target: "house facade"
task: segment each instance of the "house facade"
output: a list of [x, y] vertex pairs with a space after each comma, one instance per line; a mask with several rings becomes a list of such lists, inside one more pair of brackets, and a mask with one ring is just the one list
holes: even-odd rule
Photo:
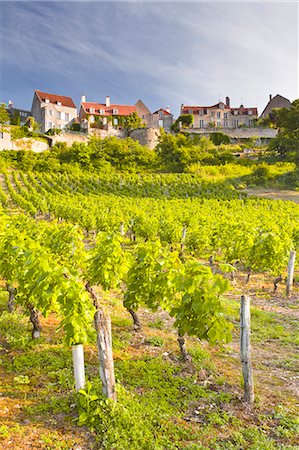
[[272, 96], [270, 93], [269, 100], [269, 101], [262, 113], [260, 117], [263, 118], [267, 117], [272, 111], [273, 109], [278, 108], [290, 108], [291, 106], [291, 102], [286, 98], [278, 94], [272, 98]]
[[241, 126], [250, 127], [254, 125], [258, 117], [258, 112], [256, 107], [245, 108], [242, 104], [240, 107], [231, 107], [229, 97], [226, 97], [226, 102], [220, 102], [211, 106], [191, 106], [181, 105], [181, 114], [192, 114], [194, 119], [192, 126], [194, 128], [237, 128]]
[[16, 121], [17, 123], [19, 119], [19, 124], [22, 126], [26, 124], [28, 119], [31, 115], [31, 111], [14, 107], [13, 103], [10, 99], [7, 107], [7, 111], [9, 115], [12, 122]]
[[135, 105], [131, 105], [111, 104], [109, 95], [106, 98], [105, 103], [89, 102], [86, 101], [86, 97], [83, 95], [81, 99], [81, 103], [79, 113], [79, 119], [82, 129], [89, 131], [90, 128], [106, 129], [113, 128], [119, 129], [123, 128], [125, 119], [132, 114], [135, 113], [141, 118], [143, 124], [147, 127], [151, 113], [150, 111], [140, 99]]
[[173, 116], [170, 112], [170, 108], [166, 107], [165, 109], [161, 108], [153, 113], [151, 116], [151, 119], [149, 125], [150, 128], [155, 128], [159, 129], [162, 128], [166, 131], [169, 132], [173, 123]]
[[64, 96], [42, 92], [39, 90], [35, 90], [32, 106], [31, 113], [37, 123], [38, 122], [41, 126], [41, 132], [44, 133], [51, 129], [63, 129], [69, 127], [75, 120], [77, 116], [77, 109], [71, 97]]

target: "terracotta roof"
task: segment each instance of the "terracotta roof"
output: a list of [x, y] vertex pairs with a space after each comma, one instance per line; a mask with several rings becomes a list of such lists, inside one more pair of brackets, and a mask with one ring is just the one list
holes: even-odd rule
[[[128, 116], [134, 112], [138, 112], [136, 107], [137, 106], [112, 104], [108, 107], [104, 104], [102, 104], [94, 102], [81, 102], [81, 104], [86, 113], [89, 114], [101, 116], [110, 116], [114, 114], [116, 115], [123, 116]], [[94, 108], [94, 112], [90, 112], [90, 108]], [[116, 108], [118, 112], [116, 113], [113, 112]], [[99, 113], [102, 109], [103, 113]]]
[[[201, 111], [205, 109], [209, 110], [210, 109], [221, 109], [219, 106], [221, 102], [217, 104], [212, 106], [183, 106], [182, 111], [183, 114], [188, 114], [190, 109], [191, 110], [193, 114], [199, 114], [199, 111]], [[252, 115], [256, 115], [258, 114], [257, 109], [256, 107], [248, 108], [243, 108], [245, 107], [239, 108], [232, 108], [224, 104], [224, 108], [221, 108], [224, 110], [232, 112], [236, 110], [237, 111], [241, 114], [248, 115], [248, 111], [252, 111]]]
[[61, 102], [62, 106], [64, 106], [72, 108], [76, 108], [76, 106], [73, 101], [71, 97], [64, 96], [42, 92], [39, 90], [35, 90], [35, 92], [39, 99], [43, 102], [45, 102], [46, 98], [49, 99], [50, 103], [55, 104], [57, 104], [57, 102]]
[[173, 115], [171, 113], [162, 108], [160, 108], [160, 109], [154, 112], [153, 114], [157, 114], [161, 111], [164, 113], [162, 114], [169, 115]]
[[247, 108], [241, 107], [237, 108], [239, 107], [235, 108], [230, 108], [232, 112], [235, 111], [239, 111], [237, 112], [243, 115], [248, 115], [249, 113], [249, 111], [251, 111], [251, 115], [257, 115], [258, 113], [257, 108], [255, 107]]

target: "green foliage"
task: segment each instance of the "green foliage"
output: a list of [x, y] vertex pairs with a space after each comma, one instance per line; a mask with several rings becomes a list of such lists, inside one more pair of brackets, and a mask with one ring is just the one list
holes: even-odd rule
[[182, 128], [189, 128], [194, 122], [194, 115], [192, 114], [181, 114], [176, 120], [173, 124], [171, 128], [174, 132], [178, 132], [180, 129], [180, 124]]
[[100, 285], [105, 291], [119, 286], [125, 276], [128, 269], [129, 255], [125, 253], [122, 247], [122, 237], [115, 234], [113, 236], [102, 233], [98, 235], [95, 247], [92, 251], [88, 261], [88, 265], [86, 277], [91, 285]]
[[276, 121], [279, 128], [279, 132], [276, 138], [272, 140], [269, 146], [269, 150], [276, 152], [282, 156], [282, 157], [286, 157], [290, 160], [295, 161], [298, 166], [299, 164], [299, 99], [294, 101], [289, 109], [283, 108], [277, 110], [276, 115]]
[[127, 117], [126, 116], [124, 123], [124, 127], [127, 131], [131, 131], [135, 129], [142, 128], [144, 127], [142, 120], [138, 115], [136, 112], [134, 112]]
[[7, 123], [9, 122], [10, 118], [6, 108], [6, 106], [3, 102], [0, 106], [0, 125], [2, 126]]
[[190, 336], [195, 336], [202, 340], [206, 340], [213, 344], [231, 341], [231, 333], [232, 325], [224, 318], [224, 309], [221, 300], [221, 295], [228, 290], [229, 284], [227, 280], [218, 275], [213, 275], [210, 268], [201, 265], [195, 261], [188, 261], [184, 266], [184, 271], [177, 282], [181, 293], [181, 297], [180, 301], [174, 302], [174, 306], [170, 309], [170, 314], [175, 317], [175, 325], [178, 329], [181, 335], [187, 334]]
[[158, 336], [151, 336], [147, 339], [146, 343], [149, 345], [157, 347], [162, 347], [164, 346], [164, 342], [163, 338], [162, 338]]
[[224, 144], [230, 144], [230, 140], [228, 136], [221, 132], [214, 132], [210, 134], [210, 139], [213, 143], [213, 144], [217, 145]]

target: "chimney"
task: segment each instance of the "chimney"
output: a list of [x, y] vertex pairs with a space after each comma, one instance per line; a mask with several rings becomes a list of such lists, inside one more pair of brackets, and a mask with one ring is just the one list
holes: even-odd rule
[[230, 99], [227, 95], [226, 100], [226, 106], [230, 107]]
[[181, 115], [183, 112], [184, 104], [181, 104]]
[[108, 96], [106, 96], [106, 102], [105, 100], [106, 107], [110, 107], [110, 97]]
[[269, 101], [273, 100], [272, 99], [272, 94], [270, 94], [269, 97]]
[[9, 100], [8, 104], [8, 108], [10, 111], [13, 107], [13, 102], [10, 100]]
[[167, 106], [166, 109], [167, 112], [170, 113], [170, 106]]
[[81, 103], [85, 103], [86, 101], [86, 95], [81, 95]]

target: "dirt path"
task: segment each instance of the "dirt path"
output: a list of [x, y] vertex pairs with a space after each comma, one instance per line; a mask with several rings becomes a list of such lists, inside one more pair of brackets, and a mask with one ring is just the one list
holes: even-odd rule
[[243, 192], [245, 192], [250, 196], [264, 197], [264, 198], [280, 200], [285, 200], [294, 201], [294, 202], [299, 204], [299, 191], [283, 190], [276, 191], [272, 189], [244, 189]]

